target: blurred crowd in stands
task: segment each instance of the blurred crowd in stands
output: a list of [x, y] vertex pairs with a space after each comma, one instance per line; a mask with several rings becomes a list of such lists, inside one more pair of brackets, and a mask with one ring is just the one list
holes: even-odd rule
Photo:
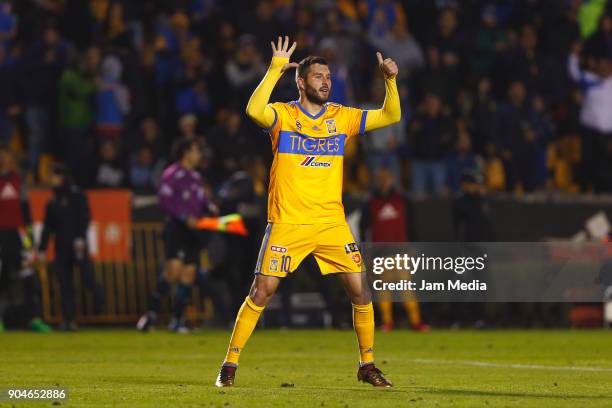
[[[29, 184], [46, 183], [53, 162], [65, 162], [82, 187], [128, 187], [139, 193], [154, 193], [161, 169], [172, 160], [170, 147], [177, 138], [199, 139], [205, 151], [201, 169], [213, 192], [238, 171], [252, 175], [257, 193], [264, 196], [271, 149], [265, 134], [244, 117], [244, 109], [249, 96], [265, 72], [271, 55], [269, 41], [285, 33], [297, 41], [296, 60], [315, 53], [329, 60], [333, 82], [330, 101], [367, 108], [382, 104], [384, 89], [374, 53], [378, 50], [398, 62], [403, 122], [360, 138], [347, 148], [345, 187], [349, 192], [368, 191], [375, 171], [383, 167], [391, 171], [400, 190], [421, 194], [445, 194], [459, 190], [462, 176], [470, 172], [490, 190], [521, 193], [535, 191], [612, 192], [612, 2], [601, 0], [318, 0], [0, 0], [0, 141], [8, 142], [18, 156]], [[293, 75], [285, 75], [275, 90], [272, 100], [289, 101], [297, 98]]]

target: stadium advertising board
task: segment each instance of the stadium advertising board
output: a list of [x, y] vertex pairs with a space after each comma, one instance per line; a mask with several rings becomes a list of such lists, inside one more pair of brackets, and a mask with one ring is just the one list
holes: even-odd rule
[[[130, 252], [131, 203], [131, 193], [127, 190], [114, 189], [110, 190], [92, 190], [86, 191], [91, 213], [91, 221], [88, 231], [88, 242], [90, 254], [94, 261], [111, 262], [129, 261], [131, 257]], [[40, 240], [44, 218], [46, 204], [52, 197], [51, 190], [40, 189], [29, 191], [30, 206], [32, 214], [34, 234], [36, 240]], [[51, 244], [47, 252], [47, 260], [53, 260], [53, 249]]]

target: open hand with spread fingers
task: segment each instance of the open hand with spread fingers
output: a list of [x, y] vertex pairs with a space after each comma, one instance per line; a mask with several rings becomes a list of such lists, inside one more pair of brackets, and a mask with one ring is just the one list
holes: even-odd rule
[[[287, 36], [283, 37], [279, 36], [276, 45], [272, 40], [271, 43], [273, 57], [290, 58], [297, 46], [297, 43], [294, 41], [290, 48], [289, 45], [289, 37]], [[282, 72], [292, 68], [296, 68], [300, 65], [295, 62], [289, 62], [282, 67]]]
[[390, 58], [383, 59], [382, 53], [378, 52], [376, 54], [378, 61], [379, 66], [386, 80], [394, 77], [398, 74], [398, 67], [395, 61]]

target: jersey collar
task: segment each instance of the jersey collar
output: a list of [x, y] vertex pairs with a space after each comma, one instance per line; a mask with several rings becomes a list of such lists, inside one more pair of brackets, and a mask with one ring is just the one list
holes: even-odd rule
[[295, 101], [296, 104], [302, 112], [310, 118], [312, 119], [316, 119], [320, 117], [326, 110], [326, 105], [323, 105], [322, 109], [315, 115], [311, 115], [300, 103], [299, 101]]

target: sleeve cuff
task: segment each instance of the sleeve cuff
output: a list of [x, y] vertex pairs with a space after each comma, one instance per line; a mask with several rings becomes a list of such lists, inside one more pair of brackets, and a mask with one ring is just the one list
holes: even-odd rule
[[289, 62], [289, 58], [285, 57], [273, 57], [271, 63], [270, 67], [276, 69], [280, 69], [284, 66], [283, 65], [288, 63]]
[[359, 129], [359, 134], [363, 135], [365, 134], [366, 120], [368, 112], [367, 110], [363, 110], [361, 117]]

